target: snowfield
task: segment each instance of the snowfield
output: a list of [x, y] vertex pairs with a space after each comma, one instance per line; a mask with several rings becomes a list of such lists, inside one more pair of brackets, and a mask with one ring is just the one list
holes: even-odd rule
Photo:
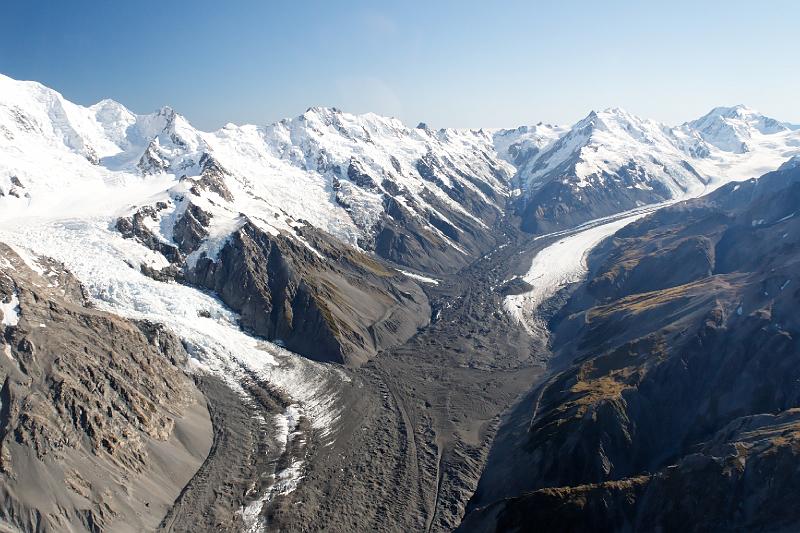
[[423, 283], [434, 285], [439, 285], [440, 281], [436, 279], [409, 272], [401, 269], [397, 269], [397, 271], [410, 278], [414, 279]]

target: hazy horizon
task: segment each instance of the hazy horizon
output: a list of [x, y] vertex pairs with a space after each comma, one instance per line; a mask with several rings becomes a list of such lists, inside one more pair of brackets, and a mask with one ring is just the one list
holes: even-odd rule
[[13, 78], [39, 81], [84, 106], [108, 97], [138, 113], [148, 113], [168, 104], [201, 129], [214, 130], [229, 122], [264, 124], [297, 115], [312, 106], [336, 107], [351, 113], [371, 112], [396, 117], [411, 126], [422, 120], [435, 128], [508, 128], [541, 122], [570, 125], [592, 111], [618, 106], [634, 114], [674, 125], [697, 118], [717, 106], [747, 105], [784, 122], [800, 123], [800, 108], [794, 103], [800, 84], [792, 32], [800, 4], [777, 1], [761, 7], [744, 2], [673, 3], [667, 7], [612, 2], [602, 5], [578, 2], [560, 6], [534, 6], [513, 1], [502, 6], [447, 2], [429, 6], [414, 2], [398, 7], [355, 2], [338, 5], [271, 6], [253, 1], [227, 5], [225, 11], [212, 2], [126, 5], [84, 1], [66, 4], [11, 2], [0, 25], [0, 72]]

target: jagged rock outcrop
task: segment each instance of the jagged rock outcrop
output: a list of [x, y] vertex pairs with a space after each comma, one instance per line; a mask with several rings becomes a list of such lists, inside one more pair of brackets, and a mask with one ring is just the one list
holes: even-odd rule
[[148, 145], [137, 164], [137, 169], [144, 175], [156, 174], [167, 171], [170, 166], [168, 161], [160, 154], [157, 140], [153, 140]]
[[198, 249], [204, 238], [208, 236], [208, 227], [211, 221], [212, 215], [193, 203], [189, 203], [182, 215], [178, 219], [173, 227], [173, 241], [177, 244], [180, 251], [184, 254], [188, 254]]
[[0, 371], [2, 407], [0, 414], [0, 519], [11, 528], [23, 531], [103, 531], [152, 529], [203, 460], [211, 443], [211, 426], [205, 400], [181, 368], [187, 356], [179, 340], [158, 324], [131, 322], [92, 308], [84, 297], [80, 284], [58, 263], [40, 259], [37, 274], [7, 246], [0, 244]]
[[161, 254], [171, 263], [178, 264], [184, 259], [178, 247], [165, 241], [151, 226], [157, 226], [159, 222], [159, 212], [167, 208], [167, 204], [163, 202], [158, 202], [153, 206], [144, 206], [138, 209], [129, 216], [119, 218], [116, 222], [116, 229], [126, 238], [135, 239], [148, 248]]
[[202, 191], [209, 191], [215, 193], [225, 200], [229, 202], [233, 200], [233, 196], [225, 182], [226, 178], [231, 175], [214, 157], [207, 153], [204, 153], [199, 160], [200, 170], [199, 176], [193, 180], [194, 184], [192, 185], [191, 192], [197, 196], [201, 195]]

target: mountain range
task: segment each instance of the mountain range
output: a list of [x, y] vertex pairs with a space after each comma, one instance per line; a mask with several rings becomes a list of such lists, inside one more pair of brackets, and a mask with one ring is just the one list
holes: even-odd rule
[[[406, 266], [432, 271], [464, 265], [470, 255], [485, 249], [490, 226], [511, 199], [525, 229], [534, 233], [567, 226], [646, 204], [697, 196], [729, 181], [748, 179], [773, 169], [799, 151], [800, 127], [763, 116], [744, 106], [715, 108], [702, 118], [674, 127], [637, 117], [617, 108], [592, 113], [569, 128], [542, 124], [508, 130], [432, 130], [423, 124], [411, 129], [397, 120], [372, 114], [351, 115], [332, 108], [311, 108], [302, 115], [266, 126], [228, 125], [212, 133], [197, 131], [185, 118], [167, 106], [149, 115], [136, 115], [118, 103], [107, 99], [87, 108], [73, 104], [54, 91], [34, 82], [20, 82], [0, 77], [2, 93], [2, 189], [5, 209], [52, 211], [54, 201], [70, 202], [69, 210], [85, 209], [86, 192], [101, 190], [112, 196], [116, 184], [127, 184], [141, 176], [172, 175], [172, 182], [150, 182], [145, 191], [169, 199], [182, 194], [198, 182], [207, 189], [193, 201], [215, 215], [199, 253], [212, 253], [246, 215], [268, 231], [295, 233], [292, 228], [300, 219], [344, 242]], [[173, 205], [161, 217], [178, 217], [186, 205]], [[218, 173], [219, 191], [205, 177]], [[114, 198], [121, 208], [129, 198]], [[162, 239], [170, 241], [167, 227]], [[413, 226], [413, 237], [404, 231]], [[56, 186], [62, 194], [50, 194]]]
[[[0, 334], [1, 350], [0, 517], [11, 528], [27, 531], [384, 530], [484, 530], [570, 529], [637, 530], [649, 524], [698, 530], [716, 524], [789, 529], [800, 522], [796, 513], [754, 511], [791, 486], [797, 476], [768, 474], [794, 465], [796, 388], [794, 233], [800, 127], [761, 115], [747, 106], [718, 107], [697, 119], [672, 127], [615, 108], [591, 113], [570, 127], [547, 124], [482, 130], [411, 128], [396, 119], [319, 107], [269, 125], [233, 125], [203, 133], [169, 106], [140, 116], [111, 99], [80, 107], [49, 87], [0, 75]], [[700, 503], [682, 507], [681, 491], [697, 493]], [[755, 495], [729, 514], [742, 490]], [[708, 482], [718, 491], [701, 499]]]

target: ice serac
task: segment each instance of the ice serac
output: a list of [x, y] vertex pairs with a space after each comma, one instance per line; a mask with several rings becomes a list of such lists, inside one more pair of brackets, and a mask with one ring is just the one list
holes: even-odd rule
[[670, 206], [624, 228], [598, 247], [589, 258], [590, 274], [553, 321], [557, 372], [532, 395], [528, 410], [521, 409], [497, 442], [472, 506], [475, 511], [464, 523], [464, 530], [506, 531], [534, 519], [545, 529], [613, 530], [797, 529], [798, 493], [792, 489], [799, 481], [797, 468], [800, 428], [800, 367], [797, 363], [800, 243], [800, 168], [790, 165], [757, 179], [725, 185], [707, 196]]
[[61, 264], [51, 260], [35, 259], [37, 272], [6, 245], [0, 243], [0, 302], [16, 301], [16, 318], [12, 322], [5, 307], [0, 307], [0, 373], [2, 402], [0, 440], [0, 495], [3, 523], [17, 530], [51, 532], [131, 529], [152, 530], [203, 461], [211, 445], [212, 431], [205, 398], [180, 368], [188, 357], [179, 339], [162, 326], [147, 322], [134, 322], [91, 308], [80, 284]]

